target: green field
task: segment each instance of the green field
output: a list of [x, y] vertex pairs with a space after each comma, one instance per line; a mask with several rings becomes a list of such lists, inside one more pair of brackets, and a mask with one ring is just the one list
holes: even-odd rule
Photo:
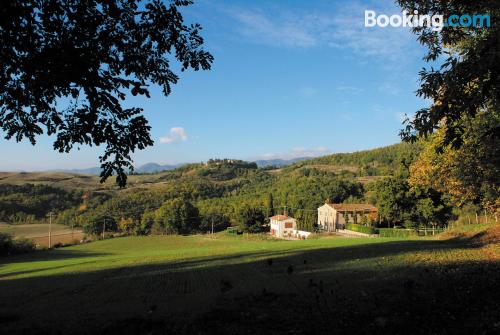
[[218, 234], [214, 236], [159, 236], [118, 238], [53, 250], [0, 259], [0, 334], [29, 332], [50, 333], [124, 333], [128, 334], [171, 333], [197, 334], [202, 333], [243, 334], [282, 333], [368, 333], [401, 333], [403, 325], [406, 333], [493, 333], [500, 329], [500, 314], [498, 284], [500, 277], [499, 244], [480, 245], [463, 239], [438, 240], [434, 239], [402, 240], [379, 238], [352, 238], [330, 237], [300, 241], [277, 241], [258, 236], [232, 236]]

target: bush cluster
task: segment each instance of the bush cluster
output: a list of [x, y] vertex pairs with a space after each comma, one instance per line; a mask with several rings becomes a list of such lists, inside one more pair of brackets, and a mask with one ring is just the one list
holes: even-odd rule
[[33, 241], [28, 239], [23, 238], [17, 239], [13, 239], [11, 235], [4, 233], [0, 233], [0, 255], [8, 255], [25, 253], [30, 252], [35, 250], [35, 245]]
[[417, 234], [415, 230], [398, 229], [392, 228], [380, 228], [378, 229], [380, 237], [396, 237], [400, 238], [416, 236]]
[[349, 223], [347, 224], [346, 225], [346, 229], [362, 233], [369, 234], [376, 234], [378, 233], [378, 229], [371, 227], [355, 224]]

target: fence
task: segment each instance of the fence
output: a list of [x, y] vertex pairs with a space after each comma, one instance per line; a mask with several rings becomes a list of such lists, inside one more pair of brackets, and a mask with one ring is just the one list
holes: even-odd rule
[[460, 215], [458, 219], [454, 222], [450, 223], [450, 227], [454, 227], [463, 225], [480, 224], [493, 224], [498, 223], [498, 213], [491, 213], [483, 212], [483, 214], [473, 213], [469, 213]]
[[443, 228], [427, 228], [413, 229], [391, 228], [377, 228], [371, 227], [355, 224], [347, 224], [346, 229], [366, 234], [379, 234], [380, 237], [402, 237], [425, 236], [430, 236], [438, 234], [443, 232], [446, 230]]

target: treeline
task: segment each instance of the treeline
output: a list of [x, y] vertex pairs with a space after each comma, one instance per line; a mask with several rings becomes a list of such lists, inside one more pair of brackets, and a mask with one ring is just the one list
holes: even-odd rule
[[422, 149], [421, 143], [400, 143], [384, 147], [350, 153], [342, 153], [334, 154], [300, 162], [294, 165], [298, 167], [309, 165], [324, 165], [352, 167], [356, 167], [355, 175], [360, 176], [368, 176], [391, 175], [400, 167], [401, 161], [416, 156]]
[[[314, 231], [317, 220], [317, 208], [327, 200], [336, 203], [372, 203], [379, 208], [378, 226], [416, 228], [424, 226], [444, 226], [454, 217], [459, 206], [454, 195], [435, 185], [416, 181], [425, 181], [416, 172], [423, 173], [422, 160], [428, 156], [428, 142], [422, 141], [418, 144], [399, 144], [388, 147], [350, 154], [338, 154], [301, 162], [278, 171], [269, 171], [257, 168], [256, 164], [235, 160], [211, 160], [206, 163], [192, 164], [161, 174], [162, 183], [142, 184], [128, 189], [88, 192], [62, 190], [53, 187], [28, 185], [20, 186], [0, 185], [0, 207], [3, 221], [20, 223], [44, 220], [49, 211], [56, 213], [55, 222], [84, 227], [87, 232], [96, 234], [103, 231], [120, 231], [131, 234], [181, 234], [212, 231], [218, 231], [230, 226], [236, 226], [245, 231], [263, 231], [268, 217], [274, 214], [286, 212], [297, 219], [299, 229]], [[344, 174], [317, 167], [318, 164], [345, 164], [362, 168], [367, 164], [375, 169], [380, 176], [365, 184], [360, 183], [355, 173]], [[469, 201], [470, 206], [481, 208], [481, 201]]]
[[27, 223], [33, 223], [40, 220], [45, 220], [47, 216], [50, 212], [59, 212], [67, 208], [74, 207], [81, 201], [82, 191], [77, 190], [69, 191], [45, 185], [35, 185], [31, 184], [17, 185], [0, 184], [0, 221], [8, 222], [16, 224]]
[[148, 208], [143, 213], [137, 212], [128, 217], [123, 210], [120, 215], [116, 212], [91, 211], [83, 214], [82, 227], [86, 233], [98, 235], [104, 232], [118, 232], [134, 235], [150, 235], [183, 234], [214, 232], [221, 231], [232, 225], [238, 226], [241, 231], [252, 232], [262, 232], [266, 230], [267, 219], [266, 212], [261, 208], [244, 205], [239, 208], [236, 219], [232, 221], [227, 214], [216, 212], [202, 212], [188, 200], [184, 198], [167, 199], [156, 209]]
[[377, 205], [379, 217], [378, 227], [394, 227], [398, 226], [413, 229], [428, 227], [442, 227], [446, 226], [450, 219], [454, 218], [453, 208], [447, 195], [432, 188], [423, 186], [411, 185], [408, 180], [409, 174], [408, 170], [404, 168], [400, 168], [398, 172], [393, 176], [387, 177], [374, 183], [369, 186], [368, 195], [368, 200]]
[[[290, 214], [298, 217], [302, 229], [313, 229], [315, 222], [315, 209], [328, 198], [338, 202], [362, 198], [364, 190], [361, 183], [325, 175], [313, 175], [307, 176], [297, 173], [277, 177], [256, 171], [244, 179], [227, 184], [194, 177], [185, 177], [181, 180], [150, 189], [134, 189], [121, 191], [108, 198], [98, 193], [92, 194], [80, 206], [68, 209], [60, 213], [56, 219], [56, 223], [81, 225], [89, 233], [118, 230], [132, 234], [144, 235], [151, 234], [185, 234], [195, 232], [205, 232], [213, 230], [218, 231], [230, 226], [238, 226], [243, 231], [262, 231], [269, 216], [283, 211], [285, 205]], [[275, 199], [269, 204], [269, 195]]]

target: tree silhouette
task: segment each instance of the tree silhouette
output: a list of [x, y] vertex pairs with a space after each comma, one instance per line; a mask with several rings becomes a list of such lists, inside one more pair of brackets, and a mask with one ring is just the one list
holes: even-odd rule
[[[431, 106], [417, 111], [413, 119], [406, 118], [404, 129], [399, 134], [406, 140], [415, 140], [421, 135], [429, 135], [439, 128], [444, 128], [445, 134], [441, 148], [447, 146], [460, 147], [464, 141], [464, 119], [472, 118], [482, 111], [498, 114], [500, 97], [500, 27], [496, 21], [500, 14], [500, 7], [495, 0], [470, 1], [466, 0], [443, 1], [439, 0], [397, 0], [401, 7], [411, 12], [416, 9], [420, 15], [425, 14], [429, 15], [438, 14], [444, 15], [445, 22], [451, 15], [463, 15], [486, 14], [490, 16], [490, 27], [486, 26], [487, 20], [472, 22], [473, 27], [462, 27], [444, 26], [441, 31], [434, 31], [432, 27], [413, 27], [413, 32], [417, 34], [419, 42], [428, 48], [428, 53], [423, 59], [428, 62], [433, 62], [439, 59], [443, 59], [439, 68], [423, 69], [420, 73], [421, 85], [416, 94], [434, 102]], [[497, 137], [500, 133], [500, 125], [496, 124], [485, 136]], [[479, 28], [479, 22], [484, 25]]]
[[275, 213], [274, 202], [272, 193], [270, 193], [268, 194], [267, 205], [267, 216], [270, 217], [275, 215]]
[[135, 149], [142, 149], [153, 144], [148, 122], [142, 114], [142, 108], [134, 107], [124, 108], [123, 103], [128, 93], [149, 97], [149, 88], [152, 84], [161, 86], [163, 94], [167, 96], [179, 78], [171, 69], [171, 62], [177, 60], [180, 64], [181, 71], [191, 68], [195, 70], [209, 70], [213, 59], [212, 55], [202, 49], [203, 40], [199, 33], [202, 27], [198, 24], [185, 25], [179, 8], [193, 4], [190, 0], [161, 1], [157, 0], [122, 0], [118, 1], [100, 0], [11, 0], [1, 5], [0, 13], [0, 126], [5, 133], [5, 138], [20, 141], [26, 138], [34, 145], [38, 136], [44, 133], [55, 136], [54, 149], [60, 152], [70, 152], [74, 146], [87, 145], [105, 146], [101, 157], [101, 182], [116, 173], [116, 182], [122, 187], [127, 183], [125, 169], [133, 170], [131, 154]]

